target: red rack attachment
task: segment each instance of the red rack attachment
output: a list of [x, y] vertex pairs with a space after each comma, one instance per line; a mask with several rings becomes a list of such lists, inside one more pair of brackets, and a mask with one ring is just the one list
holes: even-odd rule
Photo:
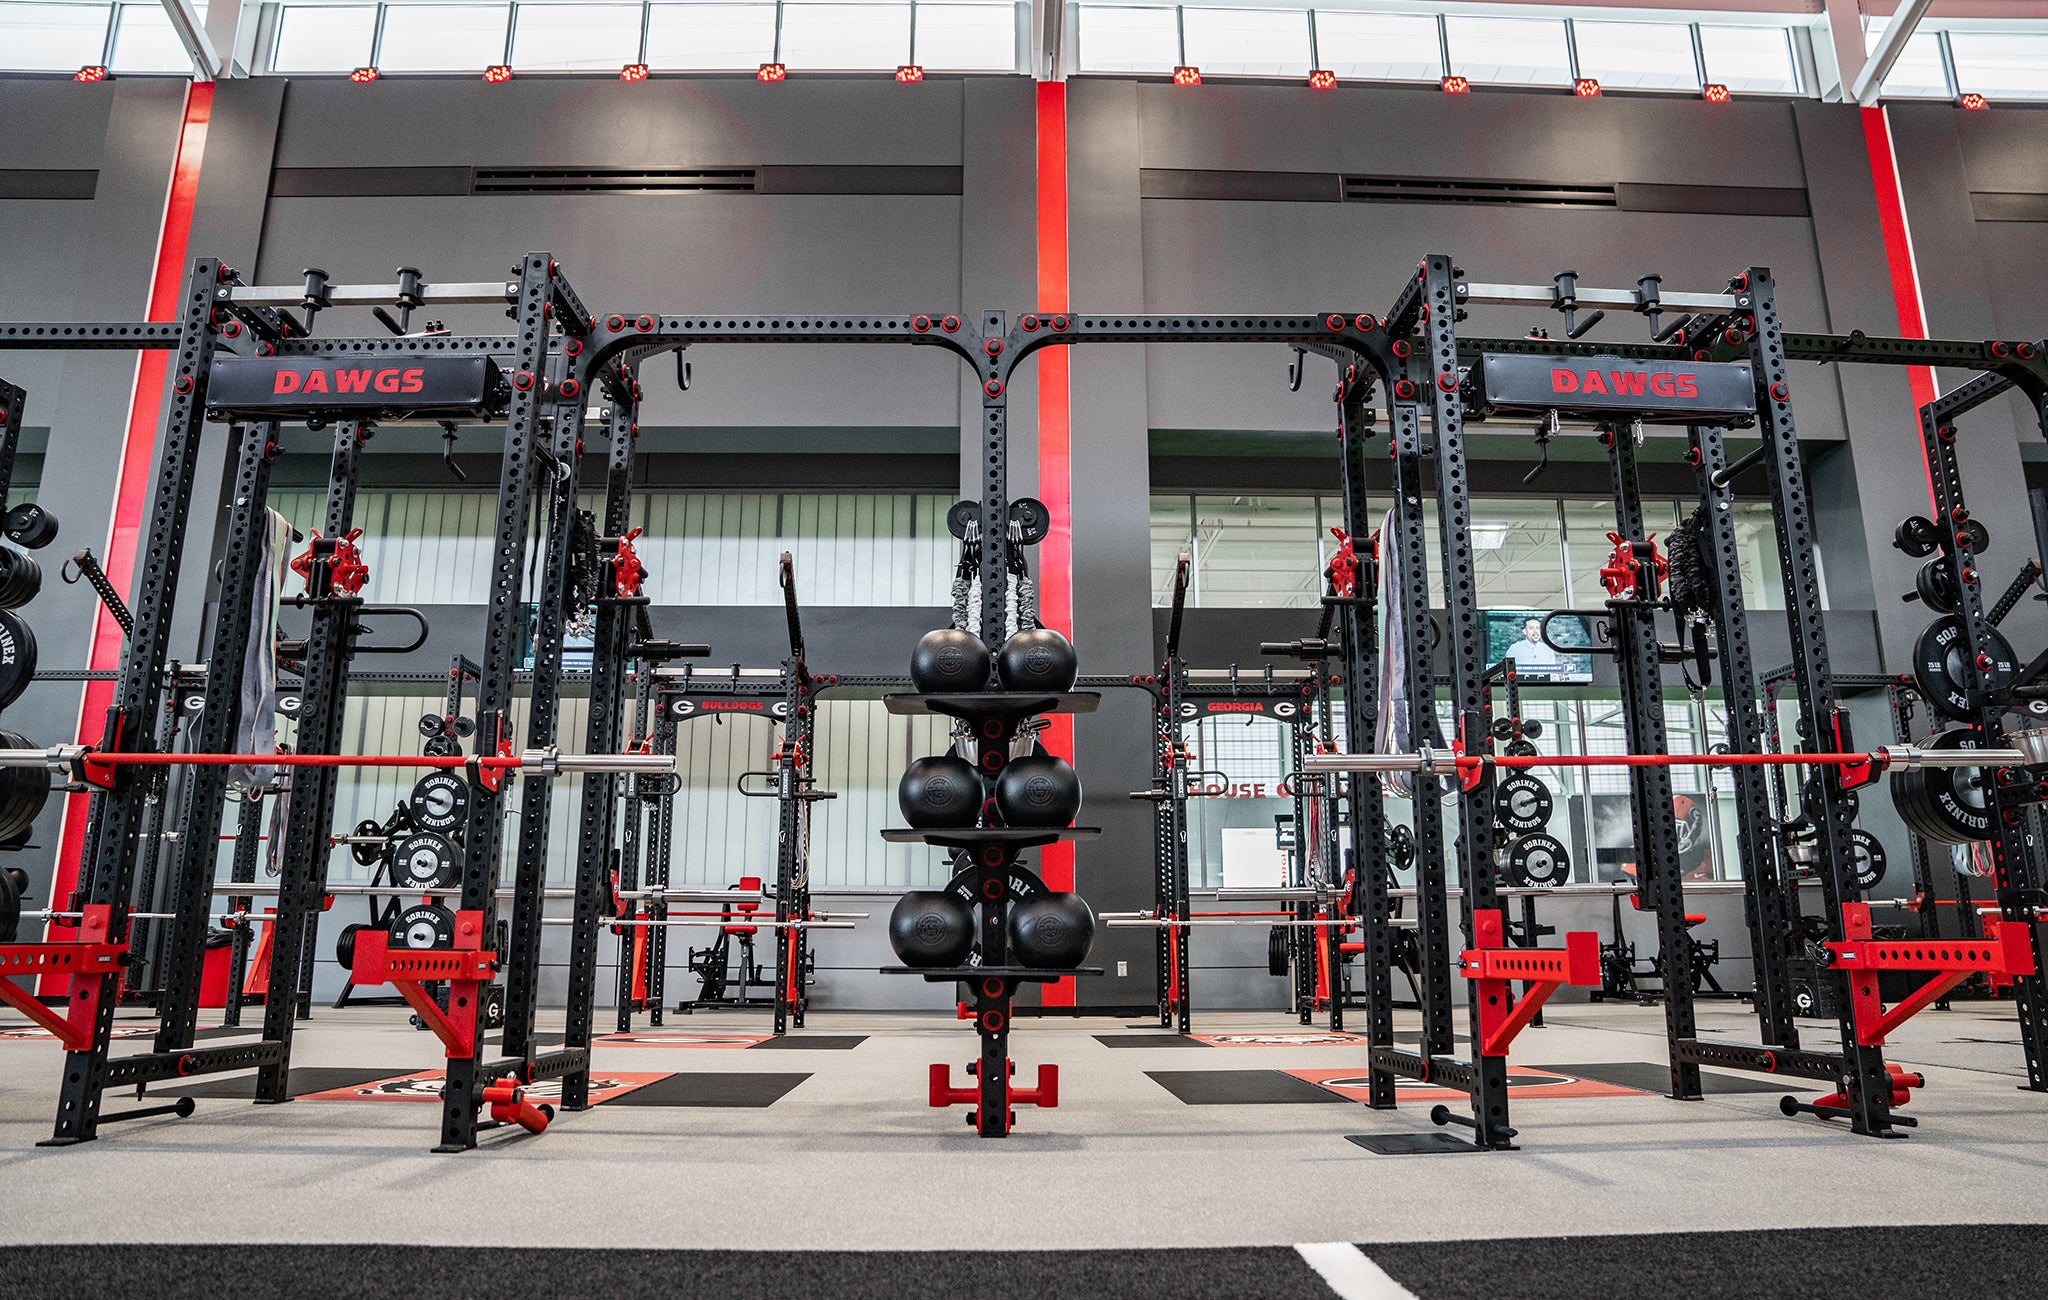
[[[929, 1068], [929, 1105], [937, 1109], [959, 1104], [979, 1105], [980, 1093], [971, 1076], [967, 1087], [951, 1086], [949, 1065], [934, 1062]], [[1009, 1105], [1027, 1104], [1047, 1108], [1055, 1108], [1059, 1105], [1058, 1066], [1053, 1064], [1040, 1064], [1036, 1087], [1018, 1087], [1013, 1083], [1007, 1084], [1006, 1093]]]
[[482, 1098], [489, 1107], [490, 1118], [495, 1122], [516, 1124], [532, 1133], [538, 1134], [545, 1131], [554, 1116], [554, 1108], [545, 1104], [537, 1105], [525, 1099], [525, 1091], [512, 1076], [505, 1076], [486, 1087]]
[[[1460, 968], [1466, 978], [1479, 982], [1482, 1054], [1505, 1057], [1515, 1036], [1526, 1027], [1559, 985], [1596, 986], [1600, 984], [1599, 936], [1593, 931], [1567, 932], [1565, 948], [1508, 948], [1502, 914], [1499, 909], [1481, 909], [1473, 912], [1476, 947], [1460, 953]], [[1511, 983], [1519, 979], [1533, 985], [1518, 1001], [1512, 1001]]]
[[[129, 945], [105, 941], [111, 922], [111, 908], [103, 904], [84, 907], [79, 942], [0, 945], [0, 999], [58, 1038], [67, 1051], [83, 1051], [91, 1045], [98, 1012], [100, 977], [122, 971]], [[42, 1004], [31, 990], [13, 982], [14, 978], [32, 975], [70, 976], [70, 1003], [63, 1017]]]
[[[475, 1055], [475, 1012], [480, 987], [492, 980], [495, 953], [480, 950], [484, 928], [482, 911], [457, 911], [455, 922], [455, 949], [390, 950], [388, 933], [371, 928], [357, 933], [350, 978], [358, 986], [390, 983], [442, 1042], [449, 1060]], [[422, 984], [443, 981], [449, 984], [449, 1012], [444, 1013]]]
[[[1857, 1041], [1860, 1046], [1881, 1046], [1890, 1032], [1974, 974], [1984, 973], [1996, 980], [2034, 973], [2035, 967], [2026, 925], [1999, 924], [1997, 916], [1984, 916], [1985, 938], [1977, 940], [1873, 940], [1868, 903], [1843, 903], [1844, 940], [1826, 943], [1834, 968], [1852, 973], [1849, 981]], [[1877, 972], [1884, 970], [1927, 971], [1937, 975], [1889, 1010], [1879, 993]]]

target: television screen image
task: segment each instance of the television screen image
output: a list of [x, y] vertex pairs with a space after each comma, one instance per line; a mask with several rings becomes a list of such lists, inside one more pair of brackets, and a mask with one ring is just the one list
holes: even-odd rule
[[[1549, 611], [1530, 609], [1492, 609], [1485, 611], [1488, 663], [1496, 663], [1505, 657], [1514, 661], [1518, 677], [1525, 682], [1587, 683], [1592, 680], [1590, 655], [1562, 653], [1545, 643], [1540, 630]], [[1549, 637], [1560, 646], [1590, 646], [1590, 629], [1586, 617], [1566, 614], [1548, 620]]]

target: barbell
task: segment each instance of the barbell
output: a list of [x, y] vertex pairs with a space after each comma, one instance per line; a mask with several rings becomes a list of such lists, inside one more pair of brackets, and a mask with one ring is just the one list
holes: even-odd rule
[[52, 770], [86, 772], [123, 766], [238, 766], [406, 768], [459, 769], [475, 764], [481, 772], [519, 772], [547, 777], [592, 773], [659, 774], [676, 771], [675, 756], [654, 754], [564, 754], [554, 747], [527, 749], [518, 755], [471, 757], [440, 755], [209, 754], [197, 753], [106, 752], [87, 745], [64, 744], [41, 748], [0, 748], [0, 768], [46, 767]]

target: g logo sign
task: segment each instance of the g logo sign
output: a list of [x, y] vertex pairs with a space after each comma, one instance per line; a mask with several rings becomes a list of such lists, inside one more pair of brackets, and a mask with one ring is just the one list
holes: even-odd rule
[[696, 702], [687, 698], [678, 698], [673, 702], [671, 709], [672, 715], [679, 718], [691, 716], [697, 709]]
[[1180, 707], [1180, 714], [1183, 719], [1191, 719], [1197, 716], [1198, 710], [1194, 704], [1184, 702]]
[[1286, 701], [1281, 701], [1274, 704], [1271, 709], [1276, 717], [1285, 719], [1294, 717], [1299, 710], [1296, 704]]

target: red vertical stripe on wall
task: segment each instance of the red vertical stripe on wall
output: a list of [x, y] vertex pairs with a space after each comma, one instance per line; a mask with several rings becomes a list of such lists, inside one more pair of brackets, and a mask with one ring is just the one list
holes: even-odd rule
[[[1048, 507], [1052, 530], [1039, 546], [1038, 588], [1041, 620], [1048, 626], [1073, 637], [1072, 502], [1070, 467], [1070, 348], [1057, 345], [1037, 351], [1039, 496]], [[1069, 201], [1066, 99], [1064, 82], [1044, 81], [1036, 85], [1037, 309], [1045, 314], [1068, 310]], [[1059, 843], [1045, 848], [1040, 855], [1040, 873], [1050, 890], [1072, 890], [1075, 886], [1073, 846]], [[1073, 759], [1073, 725], [1071, 717], [1056, 715], [1042, 737], [1049, 751]], [[1075, 980], [1067, 978], [1043, 986], [1042, 1003], [1048, 1006], [1075, 1006]]]
[[[140, 352], [128, 421], [120, 456], [111, 523], [103, 552], [106, 573], [115, 589], [130, 596], [137, 547], [146, 513], [169, 354], [163, 349]], [[214, 90], [211, 81], [189, 84], [182, 127], [167, 194], [151, 285], [147, 320], [177, 320], [198, 181]], [[73, 794], [66, 801], [52, 896], [60, 907], [76, 886], [84, 842], [87, 796]], [[103, 735], [106, 712], [115, 702], [115, 683], [93, 680], [85, 685], [77, 735], [80, 743], [97, 743]], [[102, 606], [97, 615], [89, 653], [90, 668], [118, 669], [125, 643], [122, 631]], [[74, 933], [68, 929], [54, 932], [50, 938], [60, 941]], [[142, 721], [153, 727], [154, 717]]]
[[[1900, 179], [1886, 112], [1880, 105], [1860, 110], [1900, 335], [1909, 338], [1927, 338], [1926, 321]], [[1931, 367], [1908, 367], [1908, 377], [1916, 410], [1914, 423], [1917, 429], [1917, 408], [1935, 399], [1938, 395]], [[1933, 501], [1932, 470], [1928, 469], [1930, 509]]]

